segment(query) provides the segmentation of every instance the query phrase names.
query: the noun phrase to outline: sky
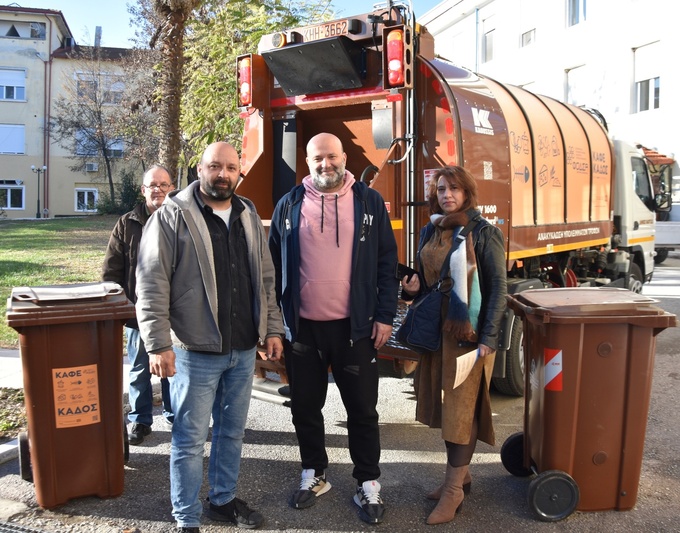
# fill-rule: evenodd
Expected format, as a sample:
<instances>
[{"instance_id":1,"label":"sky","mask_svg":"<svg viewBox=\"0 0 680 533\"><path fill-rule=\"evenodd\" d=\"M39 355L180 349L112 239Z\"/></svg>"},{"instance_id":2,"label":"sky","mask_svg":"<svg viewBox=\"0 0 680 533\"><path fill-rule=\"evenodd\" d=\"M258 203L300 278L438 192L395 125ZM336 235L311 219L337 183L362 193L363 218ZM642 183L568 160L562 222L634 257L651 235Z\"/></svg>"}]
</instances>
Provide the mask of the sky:
<instances>
[{"instance_id":1,"label":"sky","mask_svg":"<svg viewBox=\"0 0 680 533\"><path fill-rule=\"evenodd\" d=\"M61 11L78 44L86 45L93 44L96 26L102 26L102 46L131 48L133 44L130 40L134 35L134 29L130 24L130 18L126 6L135 0L110 0L104 1L82 0L19 0L15 3L24 7L51 9ZM342 10L341 15L346 16L372 11L374 0L334 0L337 11ZM416 17L416 20L443 0L412 0Z\"/></svg>"}]
</instances>

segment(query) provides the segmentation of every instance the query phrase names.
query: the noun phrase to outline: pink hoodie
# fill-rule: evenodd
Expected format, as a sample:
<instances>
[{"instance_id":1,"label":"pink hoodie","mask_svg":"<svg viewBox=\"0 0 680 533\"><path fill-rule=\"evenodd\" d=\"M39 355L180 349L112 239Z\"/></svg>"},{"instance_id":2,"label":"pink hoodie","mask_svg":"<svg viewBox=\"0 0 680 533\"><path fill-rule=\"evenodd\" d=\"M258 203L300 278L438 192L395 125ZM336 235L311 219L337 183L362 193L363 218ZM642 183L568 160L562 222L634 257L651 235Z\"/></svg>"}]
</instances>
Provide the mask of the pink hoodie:
<instances>
[{"instance_id":1,"label":"pink hoodie","mask_svg":"<svg viewBox=\"0 0 680 533\"><path fill-rule=\"evenodd\" d=\"M311 320L324 321L342 319L350 316L350 291L352 254L354 235L354 197L350 188L356 182L352 174L346 170L342 189L332 193L322 193L315 188L310 175L303 179L305 194L302 203L299 235L300 243L300 275L301 299L300 316Z\"/></svg>"}]
</instances>

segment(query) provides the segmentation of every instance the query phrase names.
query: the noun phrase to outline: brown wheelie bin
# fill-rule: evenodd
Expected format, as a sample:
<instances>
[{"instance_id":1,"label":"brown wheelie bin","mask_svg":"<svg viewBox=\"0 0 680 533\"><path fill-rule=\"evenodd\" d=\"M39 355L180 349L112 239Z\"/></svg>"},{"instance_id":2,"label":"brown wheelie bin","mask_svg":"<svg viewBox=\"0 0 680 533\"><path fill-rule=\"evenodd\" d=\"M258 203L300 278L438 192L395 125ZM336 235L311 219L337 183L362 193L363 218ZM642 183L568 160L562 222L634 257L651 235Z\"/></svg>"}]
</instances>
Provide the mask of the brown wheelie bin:
<instances>
[{"instance_id":1,"label":"brown wheelie bin","mask_svg":"<svg viewBox=\"0 0 680 533\"><path fill-rule=\"evenodd\" d=\"M126 320L134 315L134 306L126 297L122 288L114 282L14 288L7 302L7 324L18 332L19 336L28 427L28 434L19 437L19 447L22 477L33 480L38 504L45 508L53 508L75 497L87 496L112 497L122 494L124 481L124 441L122 400L123 390L123 326ZM31 475L24 475L29 464Z\"/></svg>"},{"instance_id":2,"label":"brown wheelie bin","mask_svg":"<svg viewBox=\"0 0 680 533\"><path fill-rule=\"evenodd\" d=\"M629 510L636 504L652 383L656 335L665 329L676 325L676 316L654 305L657 301L625 289L580 287L528 290L508 297L508 306L523 320L524 334L525 386L524 431L513 435L506 440L501 451L502 462L509 472L518 476L536 475L529 485L528 502L533 511L544 521L555 521L565 518L575 510Z\"/></svg>"}]
</instances>

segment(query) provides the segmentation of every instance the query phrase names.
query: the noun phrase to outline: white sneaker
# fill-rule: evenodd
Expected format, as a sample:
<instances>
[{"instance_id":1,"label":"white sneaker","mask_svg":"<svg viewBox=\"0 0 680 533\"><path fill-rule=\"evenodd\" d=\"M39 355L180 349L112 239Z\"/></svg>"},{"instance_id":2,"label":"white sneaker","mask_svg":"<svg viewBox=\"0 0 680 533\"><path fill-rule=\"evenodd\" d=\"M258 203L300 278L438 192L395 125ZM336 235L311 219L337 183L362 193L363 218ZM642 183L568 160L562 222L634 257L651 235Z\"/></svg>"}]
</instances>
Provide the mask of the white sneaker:
<instances>
[{"instance_id":1,"label":"white sneaker","mask_svg":"<svg viewBox=\"0 0 680 533\"><path fill-rule=\"evenodd\" d=\"M325 473L321 476L315 476L315 469L304 469L302 472L301 480L299 489L293 494L290 503L292 508L301 509L310 507L314 504L317 497L327 492L331 489L331 485L326 479Z\"/></svg>"},{"instance_id":2,"label":"white sneaker","mask_svg":"<svg viewBox=\"0 0 680 533\"><path fill-rule=\"evenodd\" d=\"M360 509L359 515L362 520L371 524L376 524L382 522L384 518L385 508L380 493L381 486L379 482L375 480L365 482L358 487L353 499L355 503Z\"/></svg>"}]
</instances>

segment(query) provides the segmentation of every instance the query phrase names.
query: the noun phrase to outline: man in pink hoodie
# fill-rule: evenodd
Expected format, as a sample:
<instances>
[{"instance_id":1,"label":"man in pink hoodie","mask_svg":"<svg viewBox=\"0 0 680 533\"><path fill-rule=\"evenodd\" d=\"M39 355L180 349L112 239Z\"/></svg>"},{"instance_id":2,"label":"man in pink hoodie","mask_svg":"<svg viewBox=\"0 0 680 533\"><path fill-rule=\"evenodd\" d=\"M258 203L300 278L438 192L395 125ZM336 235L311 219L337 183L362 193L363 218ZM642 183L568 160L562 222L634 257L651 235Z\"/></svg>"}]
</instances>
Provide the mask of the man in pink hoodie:
<instances>
[{"instance_id":1,"label":"man in pink hoodie","mask_svg":"<svg viewBox=\"0 0 680 533\"><path fill-rule=\"evenodd\" d=\"M283 312L286 332L285 357L291 393L291 409L302 461L301 483L291 498L291 506L298 509L310 507L331 488L324 472L328 466L322 409L326 400L329 365L346 409L350 456L354 464L353 477L358 481L354 499L362 519L371 524L381 523L385 513L378 480L380 451L377 405L378 389L377 351L390 337L397 304L398 282L394 276L397 259L397 246L384 201L378 192L359 182L345 169L346 157L340 140L333 134L321 133L311 138L307 146L307 162L310 174L279 201L272 218L269 236L269 244L276 271L277 297Z\"/></svg>"}]
</instances>

